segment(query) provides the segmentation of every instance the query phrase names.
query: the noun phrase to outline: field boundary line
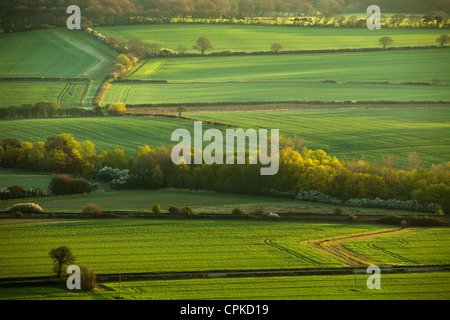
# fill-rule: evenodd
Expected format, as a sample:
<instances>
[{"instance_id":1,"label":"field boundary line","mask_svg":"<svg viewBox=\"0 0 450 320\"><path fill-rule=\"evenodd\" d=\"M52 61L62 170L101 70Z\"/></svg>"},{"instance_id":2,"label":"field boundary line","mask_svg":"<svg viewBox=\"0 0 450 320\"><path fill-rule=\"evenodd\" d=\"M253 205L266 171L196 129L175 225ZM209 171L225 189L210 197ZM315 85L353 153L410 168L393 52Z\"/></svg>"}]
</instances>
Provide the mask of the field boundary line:
<instances>
[{"instance_id":1,"label":"field boundary line","mask_svg":"<svg viewBox=\"0 0 450 320\"><path fill-rule=\"evenodd\" d=\"M282 269L264 269L232 270L182 271L158 272L121 273L121 278L123 282L132 281L151 281L193 279L235 278L256 277L316 276L343 275L363 274L367 275L366 268L341 267L335 268L304 268ZM34 277L16 277L0 278L0 287L39 286L61 284L61 281L54 276L38 276ZM425 265L407 266L396 265L392 266L382 267L382 274L419 273L444 272L450 272L450 265ZM106 273L97 275L98 283L113 282L118 282L119 277L119 273Z\"/></svg>"}]
</instances>

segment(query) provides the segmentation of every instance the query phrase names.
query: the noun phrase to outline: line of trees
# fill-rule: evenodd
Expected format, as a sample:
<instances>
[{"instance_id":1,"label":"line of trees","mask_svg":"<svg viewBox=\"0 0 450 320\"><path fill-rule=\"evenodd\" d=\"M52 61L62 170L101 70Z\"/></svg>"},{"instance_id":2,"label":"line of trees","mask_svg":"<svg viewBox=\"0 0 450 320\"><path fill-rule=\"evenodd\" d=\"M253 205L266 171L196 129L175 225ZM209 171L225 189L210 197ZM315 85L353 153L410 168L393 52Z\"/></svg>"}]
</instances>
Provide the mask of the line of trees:
<instances>
[{"instance_id":1,"label":"line of trees","mask_svg":"<svg viewBox=\"0 0 450 320\"><path fill-rule=\"evenodd\" d=\"M450 162L433 165L429 171L420 167L420 160L417 154L412 154L407 158L408 170L394 170L394 160L392 156L383 157L382 162L372 165L362 160L347 162L328 156L323 150L307 150L295 139L280 139L280 171L274 176L260 176L260 165L185 165L174 165L171 159L171 151L166 147L154 148L147 146L140 146L134 158L125 155L123 150L117 149L111 152L104 151L97 154L93 143L89 141L79 143L69 134L49 137L46 142L40 142L33 144L12 139L2 140L0 144L0 165L4 167L82 175L101 178L106 181L113 181L116 188L146 188L155 189L169 187L249 194L296 194L301 190L315 190L331 197L342 199L384 199L415 200L426 203L436 203L442 206L445 213L450 213Z\"/></svg>"},{"instance_id":2,"label":"line of trees","mask_svg":"<svg viewBox=\"0 0 450 320\"><path fill-rule=\"evenodd\" d=\"M111 25L149 22L149 19L159 23L164 22L185 22L189 19L218 19L222 23L225 18L229 22L234 19L243 20L250 18L252 24L255 17L283 17L290 16L294 17L311 16L331 17L348 13L358 12L365 13L368 6L374 3L368 0L214 0L80 0L76 2L82 10L82 23L85 28L98 25ZM9 31L47 25L56 26L65 26L67 15L66 11L67 3L53 0L17 0L0 2L0 25L3 30ZM410 14L422 14L418 18L429 27L444 22L442 12L446 17L446 12L450 12L450 0L429 1L425 0L381 0L376 3L385 12L404 12ZM436 13L427 13L431 11Z\"/></svg>"},{"instance_id":3,"label":"line of trees","mask_svg":"<svg viewBox=\"0 0 450 320\"><path fill-rule=\"evenodd\" d=\"M102 116L103 114L102 108L98 106L94 107L74 107L66 108L59 106L58 102L50 101L41 101L34 104L23 104L19 106L0 107L0 119L32 118L66 117L75 116Z\"/></svg>"}]
</instances>

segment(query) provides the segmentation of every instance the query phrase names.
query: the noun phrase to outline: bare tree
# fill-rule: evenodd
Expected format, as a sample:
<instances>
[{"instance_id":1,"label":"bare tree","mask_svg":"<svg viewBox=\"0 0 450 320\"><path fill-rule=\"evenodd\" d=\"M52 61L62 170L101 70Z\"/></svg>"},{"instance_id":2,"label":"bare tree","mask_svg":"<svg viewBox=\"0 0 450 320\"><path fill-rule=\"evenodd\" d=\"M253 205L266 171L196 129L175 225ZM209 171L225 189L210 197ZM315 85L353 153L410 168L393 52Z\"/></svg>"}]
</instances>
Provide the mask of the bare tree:
<instances>
[{"instance_id":1,"label":"bare tree","mask_svg":"<svg viewBox=\"0 0 450 320\"><path fill-rule=\"evenodd\" d=\"M439 36L436 40L436 41L440 43L441 47L444 47L445 44L450 42L450 36L446 34L443 34Z\"/></svg>"}]
</instances>

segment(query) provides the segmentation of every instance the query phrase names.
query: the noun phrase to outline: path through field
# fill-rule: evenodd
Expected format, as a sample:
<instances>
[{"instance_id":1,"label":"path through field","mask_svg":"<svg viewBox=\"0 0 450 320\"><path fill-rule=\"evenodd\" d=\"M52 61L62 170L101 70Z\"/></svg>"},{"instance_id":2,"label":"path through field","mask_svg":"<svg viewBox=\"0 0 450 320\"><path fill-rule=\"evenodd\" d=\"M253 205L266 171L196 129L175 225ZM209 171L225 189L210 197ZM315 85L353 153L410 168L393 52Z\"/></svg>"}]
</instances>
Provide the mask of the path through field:
<instances>
[{"instance_id":1,"label":"path through field","mask_svg":"<svg viewBox=\"0 0 450 320\"><path fill-rule=\"evenodd\" d=\"M345 235L328 237L320 239L312 239L298 242L298 244L311 248L321 253L331 257L349 266L355 267L360 266L379 265L379 263L361 254L348 249L343 246L342 243L377 237L379 237L408 232L408 229L375 229L377 230L372 230ZM401 257L405 262L409 261L407 258Z\"/></svg>"}]
</instances>

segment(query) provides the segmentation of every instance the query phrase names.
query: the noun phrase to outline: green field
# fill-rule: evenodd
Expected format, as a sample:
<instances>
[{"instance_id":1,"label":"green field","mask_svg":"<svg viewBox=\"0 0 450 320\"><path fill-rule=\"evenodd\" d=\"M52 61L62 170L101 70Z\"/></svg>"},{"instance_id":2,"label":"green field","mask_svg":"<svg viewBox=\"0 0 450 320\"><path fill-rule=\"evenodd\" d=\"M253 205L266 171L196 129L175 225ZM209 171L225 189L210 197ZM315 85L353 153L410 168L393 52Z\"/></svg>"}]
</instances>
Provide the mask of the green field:
<instances>
[{"instance_id":1,"label":"green field","mask_svg":"<svg viewBox=\"0 0 450 320\"><path fill-rule=\"evenodd\" d=\"M268 82L315 81L334 80L339 82L350 81L431 82L434 78L442 83L450 83L449 69L446 65L450 55L450 50L433 49L431 50L421 50L334 53L290 55L214 57L151 59L129 78L136 79L168 80L172 82L223 82L232 81L251 82L255 81Z\"/></svg>"},{"instance_id":2,"label":"green field","mask_svg":"<svg viewBox=\"0 0 450 320\"><path fill-rule=\"evenodd\" d=\"M134 156L137 151L139 146L148 145L151 147L156 147L165 145L170 146L179 143L170 141L171 133L178 128L185 128L193 132L193 123L176 119L162 118L106 117L92 117L88 118L62 118L2 120L0 130L0 140L9 137L15 137L22 141L36 142L41 141L45 141L49 136L56 135L63 133L69 133L73 135L77 141L91 140L95 145L97 153L104 150L108 151L112 151L117 148L123 149L130 156ZM205 125L204 129L211 128L211 126Z\"/></svg>"},{"instance_id":3,"label":"green field","mask_svg":"<svg viewBox=\"0 0 450 320\"><path fill-rule=\"evenodd\" d=\"M232 102L287 101L348 101L352 100L361 101L449 101L450 95L448 87L407 85L367 84L325 83L247 83L184 83L162 84L134 83L115 83L106 93L104 103L111 103L122 102L133 105L138 104L183 103Z\"/></svg>"},{"instance_id":4,"label":"green field","mask_svg":"<svg viewBox=\"0 0 450 320\"><path fill-rule=\"evenodd\" d=\"M96 28L94 29L105 35L113 35L127 40L138 38L148 42L159 42L162 47L176 50L179 44L186 46L189 52L193 52L192 47L200 36L208 37L214 47L215 52L231 49L237 52L242 51L250 52L255 51L269 51L272 43L280 43L284 46L284 50L306 50L351 48L379 47L378 39L383 36L388 35L394 39L394 46L414 46L437 45L436 38L441 34L443 30L421 29L408 29L370 30L363 28L307 28L237 25L182 24L166 24L162 25L118 26Z\"/></svg>"},{"instance_id":5,"label":"green field","mask_svg":"<svg viewBox=\"0 0 450 320\"><path fill-rule=\"evenodd\" d=\"M61 81L34 81L13 80L9 81L1 81L0 86L2 94L0 97L0 107L19 106L23 104L34 104L37 102L45 100L58 102L60 106L68 107L91 106L91 102L96 90L101 82L83 82Z\"/></svg>"},{"instance_id":6,"label":"green field","mask_svg":"<svg viewBox=\"0 0 450 320\"><path fill-rule=\"evenodd\" d=\"M146 190L128 190L112 191L103 183L99 191L87 194L57 196L34 198L2 200L0 204L0 210L4 210L16 203L29 202L37 203L47 212L80 212L83 207L91 203L97 204L104 210L111 211L136 212L145 212L150 213L153 206L156 202L161 206L162 212L168 212L168 208L174 205L181 207L190 206L198 213L214 213L231 214L234 208L239 208L248 213L252 213L256 210L264 210L265 212L319 214L330 214L334 213L335 206L327 204L308 202L279 198L244 195L173 190L150 191ZM0 187L6 187L19 184L25 187L38 186L43 190L47 189L52 176L35 174L18 171L1 169L0 174L2 181ZM343 214L363 214L367 215L374 214L386 214L415 215L424 213L411 211L369 208L343 207Z\"/></svg>"},{"instance_id":7,"label":"green field","mask_svg":"<svg viewBox=\"0 0 450 320\"><path fill-rule=\"evenodd\" d=\"M321 149L341 160L361 159L362 156L371 163L381 160L383 155L394 154L400 168L410 152L415 151L419 153L422 163L425 167L450 160L449 146L450 142L448 135L450 114L449 108L407 108L365 109L356 107L345 109L328 109L276 111L226 112L185 113L190 117L201 120L214 120L228 123L241 128L257 128L279 129L281 135L288 136L296 135L303 137L308 148L313 149ZM1 121L0 138L15 137L22 141L35 142L44 141L50 136L69 132L79 141L90 140L95 144L97 152L104 150L111 151L119 147L129 155L133 157L138 147L146 144L152 147L177 144L170 141L171 132L177 128L193 129L193 123L176 119L148 117L104 117L98 118L22 119ZM204 124L204 130L212 127Z\"/></svg>"},{"instance_id":8,"label":"green field","mask_svg":"<svg viewBox=\"0 0 450 320\"><path fill-rule=\"evenodd\" d=\"M421 273L386 275L381 276L381 290L369 290L366 286L367 276L357 275L357 291L352 291L354 287L354 277L349 275L337 276L320 276L257 278L184 280L125 282L121 283L121 296L128 301L133 299L142 300L229 300L338 300L448 300L450 296L448 289L450 282L450 274L446 272L425 274ZM64 288L51 287L3 288L0 292L0 299L27 300L107 300L117 298L119 291L119 283L108 283L104 285L113 291L79 292L70 292Z\"/></svg>"},{"instance_id":9,"label":"green field","mask_svg":"<svg viewBox=\"0 0 450 320\"><path fill-rule=\"evenodd\" d=\"M17 184L27 188L39 188L42 190L46 190L53 176L47 173L42 173L27 171L8 169L4 168L0 168L0 188L12 186Z\"/></svg>"},{"instance_id":10,"label":"green field","mask_svg":"<svg viewBox=\"0 0 450 320\"><path fill-rule=\"evenodd\" d=\"M98 274L109 273L227 270L241 270L320 267L342 267L346 265L307 246L298 244L299 241L341 235L348 235L360 232L378 229L377 226L252 221L178 220L52 220L18 220L2 220L0 231L1 248L0 277L50 275L52 271L48 253L50 249L64 245L70 247L78 263L83 263L93 268ZM406 264L419 264L429 262L425 254L438 244L442 251L436 262L448 265L450 256L448 252L449 231L445 228L424 229L418 228L402 234L403 239L383 242L379 248L385 261L390 256L389 264L398 264L398 255L402 255L407 259ZM432 230L437 237L430 239L428 230ZM371 255L373 249L364 251ZM395 230L387 227L382 230Z\"/></svg>"},{"instance_id":11,"label":"green field","mask_svg":"<svg viewBox=\"0 0 450 320\"><path fill-rule=\"evenodd\" d=\"M385 155L392 154L397 161L397 166L402 166L409 153L413 151L418 152L424 166L428 168L431 164L450 160L450 140L448 134L450 127L450 110L446 108L402 108L368 109L357 108L353 109L300 110L280 111L218 112L189 113L188 116L202 120L213 120L228 123L238 127L247 128L266 128L279 129L281 134L287 136L297 135L303 137L308 148L313 149L321 149L341 160L348 160L364 158L371 163L378 161Z\"/></svg>"},{"instance_id":12,"label":"green field","mask_svg":"<svg viewBox=\"0 0 450 320\"><path fill-rule=\"evenodd\" d=\"M118 56L109 48L80 31L67 30L66 28L59 28L51 30L42 30L0 35L0 53L2 57L0 64L0 77L87 77L96 80L103 80L106 69L110 68L111 62Z\"/></svg>"}]
</instances>

